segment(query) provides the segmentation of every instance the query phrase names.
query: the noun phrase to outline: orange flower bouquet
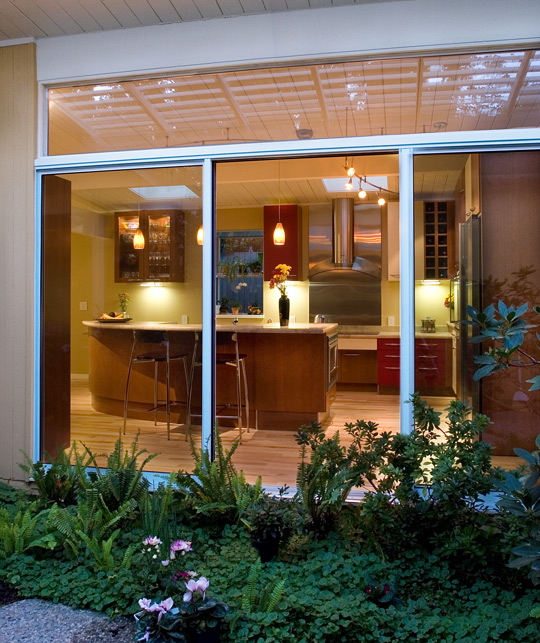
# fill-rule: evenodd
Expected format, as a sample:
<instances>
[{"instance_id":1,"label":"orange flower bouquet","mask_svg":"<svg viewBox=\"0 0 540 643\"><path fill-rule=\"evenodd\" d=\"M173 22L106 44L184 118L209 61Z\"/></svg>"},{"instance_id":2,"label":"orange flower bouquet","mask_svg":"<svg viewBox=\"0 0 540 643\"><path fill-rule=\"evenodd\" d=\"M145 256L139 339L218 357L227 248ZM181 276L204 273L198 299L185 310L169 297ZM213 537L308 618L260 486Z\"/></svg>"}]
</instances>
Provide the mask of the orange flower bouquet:
<instances>
[{"instance_id":1,"label":"orange flower bouquet","mask_svg":"<svg viewBox=\"0 0 540 643\"><path fill-rule=\"evenodd\" d=\"M272 277L269 283L270 289L277 288L280 292L281 296L286 296L287 277L288 277L292 269L291 266L284 264L278 264L272 272Z\"/></svg>"}]
</instances>

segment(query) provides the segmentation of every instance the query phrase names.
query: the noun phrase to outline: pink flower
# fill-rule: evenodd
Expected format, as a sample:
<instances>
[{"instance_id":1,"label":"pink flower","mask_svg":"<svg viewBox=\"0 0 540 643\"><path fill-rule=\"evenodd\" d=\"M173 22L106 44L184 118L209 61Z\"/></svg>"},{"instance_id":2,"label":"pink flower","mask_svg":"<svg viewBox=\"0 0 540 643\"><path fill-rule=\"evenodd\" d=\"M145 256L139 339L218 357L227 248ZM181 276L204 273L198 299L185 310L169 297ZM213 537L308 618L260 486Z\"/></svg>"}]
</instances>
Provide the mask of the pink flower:
<instances>
[{"instance_id":1,"label":"pink flower","mask_svg":"<svg viewBox=\"0 0 540 643\"><path fill-rule=\"evenodd\" d=\"M140 638L136 640L140 641L149 641L149 637L150 635L149 631L146 631L144 635Z\"/></svg>"},{"instance_id":2,"label":"pink flower","mask_svg":"<svg viewBox=\"0 0 540 643\"><path fill-rule=\"evenodd\" d=\"M143 599L139 599L138 603L141 608L142 609L146 611L150 611L149 609L151 604L151 600L146 598L141 598Z\"/></svg>"},{"instance_id":3,"label":"pink flower","mask_svg":"<svg viewBox=\"0 0 540 643\"><path fill-rule=\"evenodd\" d=\"M209 585L209 581L205 577L201 577L200 579L196 581L192 579L185 584L188 591L183 595L183 602L189 602L195 592L199 591L202 595L203 599L205 598L205 593Z\"/></svg>"},{"instance_id":4,"label":"pink flower","mask_svg":"<svg viewBox=\"0 0 540 643\"><path fill-rule=\"evenodd\" d=\"M161 618L165 613L170 611L172 608L174 603L172 598L170 597L160 602L157 606L159 608L158 621L159 622Z\"/></svg>"},{"instance_id":5,"label":"pink flower","mask_svg":"<svg viewBox=\"0 0 540 643\"><path fill-rule=\"evenodd\" d=\"M170 548L170 559L174 561L175 557L176 552L181 552L183 556L187 552L192 551L192 545L191 541L178 540L173 542Z\"/></svg>"},{"instance_id":6,"label":"pink flower","mask_svg":"<svg viewBox=\"0 0 540 643\"><path fill-rule=\"evenodd\" d=\"M162 560L161 562L163 566L168 566L170 562L170 560Z\"/></svg>"},{"instance_id":7,"label":"pink flower","mask_svg":"<svg viewBox=\"0 0 540 643\"><path fill-rule=\"evenodd\" d=\"M143 545L152 546L156 546L162 544L162 541L157 537L150 536L143 540Z\"/></svg>"}]
</instances>

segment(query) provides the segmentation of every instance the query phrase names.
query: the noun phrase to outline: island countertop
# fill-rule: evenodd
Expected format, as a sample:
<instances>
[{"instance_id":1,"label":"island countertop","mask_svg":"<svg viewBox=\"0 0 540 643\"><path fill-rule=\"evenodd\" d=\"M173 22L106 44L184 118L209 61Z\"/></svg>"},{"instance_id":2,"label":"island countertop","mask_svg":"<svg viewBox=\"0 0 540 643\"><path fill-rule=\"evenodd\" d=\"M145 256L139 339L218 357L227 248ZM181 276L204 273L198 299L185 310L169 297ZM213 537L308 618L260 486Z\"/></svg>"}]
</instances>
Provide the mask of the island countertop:
<instances>
[{"instance_id":1,"label":"island countertop","mask_svg":"<svg viewBox=\"0 0 540 643\"><path fill-rule=\"evenodd\" d=\"M280 327L278 323L260 325L244 324L240 322L236 324L230 323L216 325L216 332L227 332L250 333L258 334L263 333L296 334L294 333L311 334L331 334L338 331L338 323L325 323L321 324L307 323L293 323L286 327ZM201 324L180 324L176 322L159 322L155 321L141 322L130 321L126 322L101 322L97 320L82 321L85 326L93 328L117 330L133 329L138 330L162 330L192 332L203 330Z\"/></svg>"}]
</instances>

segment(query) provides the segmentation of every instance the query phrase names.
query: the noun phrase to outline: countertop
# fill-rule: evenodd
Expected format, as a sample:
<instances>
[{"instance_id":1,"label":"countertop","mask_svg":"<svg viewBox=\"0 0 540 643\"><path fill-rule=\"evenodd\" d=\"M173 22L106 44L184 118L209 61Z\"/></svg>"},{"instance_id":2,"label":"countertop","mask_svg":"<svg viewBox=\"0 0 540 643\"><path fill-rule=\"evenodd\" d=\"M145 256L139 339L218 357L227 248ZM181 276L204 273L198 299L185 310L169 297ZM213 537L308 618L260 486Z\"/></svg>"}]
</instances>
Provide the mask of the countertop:
<instances>
[{"instance_id":1,"label":"countertop","mask_svg":"<svg viewBox=\"0 0 540 643\"><path fill-rule=\"evenodd\" d=\"M338 324L334 323L319 324L307 323L295 323L285 327L280 327L278 323L258 325L244 325L240 322L237 324L221 324L216 325L216 332L223 332L254 333L256 334L266 333L295 334L293 333L310 334L331 334L337 332L338 328ZM190 324L179 324L176 322L157 322L153 321L143 322L110 322L106 323L95 320L81 322L87 327L118 331L123 330L168 330L178 332L194 332L202 330L202 325Z\"/></svg>"},{"instance_id":2,"label":"countertop","mask_svg":"<svg viewBox=\"0 0 540 643\"><path fill-rule=\"evenodd\" d=\"M400 327L374 326L342 326L338 326L338 333L340 338L399 338L401 334ZM452 335L446 326L437 326L435 332L422 332L418 326L415 332L415 338L451 339Z\"/></svg>"}]
</instances>

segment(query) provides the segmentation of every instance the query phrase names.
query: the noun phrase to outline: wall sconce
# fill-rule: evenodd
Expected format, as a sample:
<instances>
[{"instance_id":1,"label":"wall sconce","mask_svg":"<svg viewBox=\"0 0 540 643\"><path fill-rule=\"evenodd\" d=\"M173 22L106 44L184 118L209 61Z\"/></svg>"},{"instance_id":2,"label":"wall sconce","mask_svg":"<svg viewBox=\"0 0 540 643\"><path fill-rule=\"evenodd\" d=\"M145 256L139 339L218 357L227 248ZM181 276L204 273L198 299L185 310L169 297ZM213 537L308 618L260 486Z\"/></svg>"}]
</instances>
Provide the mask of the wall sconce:
<instances>
[{"instance_id":1,"label":"wall sconce","mask_svg":"<svg viewBox=\"0 0 540 643\"><path fill-rule=\"evenodd\" d=\"M202 224L198 229L197 232L196 236L197 244L201 246L203 245L204 239L204 232Z\"/></svg>"},{"instance_id":2,"label":"wall sconce","mask_svg":"<svg viewBox=\"0 0 540 643\"><path fill-rule=\"evenodd\" d=\"M136 232L133 238L133 245L134 249L144 249L145 245L145 240L144 236L142 232L139 228Z\"/></svg>"}]
</instances>

